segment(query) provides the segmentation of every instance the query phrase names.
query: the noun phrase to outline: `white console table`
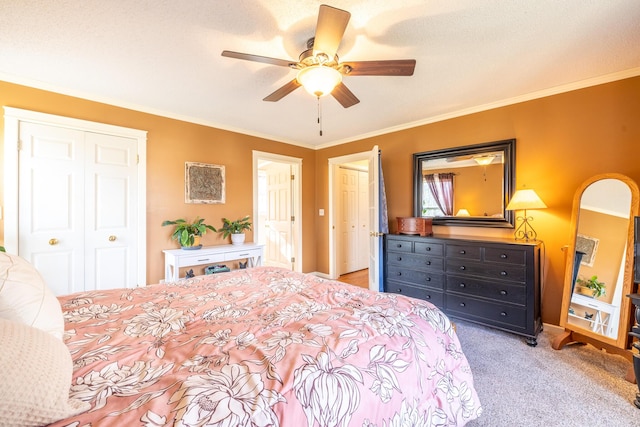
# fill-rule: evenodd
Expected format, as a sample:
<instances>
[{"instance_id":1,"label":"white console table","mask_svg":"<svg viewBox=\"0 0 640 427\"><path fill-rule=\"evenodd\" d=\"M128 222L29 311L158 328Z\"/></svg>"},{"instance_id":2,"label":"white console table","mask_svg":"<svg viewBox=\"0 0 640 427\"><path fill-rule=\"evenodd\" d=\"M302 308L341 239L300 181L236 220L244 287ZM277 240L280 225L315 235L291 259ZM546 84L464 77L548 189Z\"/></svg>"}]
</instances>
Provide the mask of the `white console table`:
<instances>
[{"instance_id":1,"label":"white console table","mask_svg":"<svg viewBox=\"0 0 640 427\"><path fill-rule=\"evenodd\" d=\"M613 326L609 321L614 313L616 313L616 307L608 303L579 294L574 293L572 296L571 303L580 306L585 307L593 313L593 317L588 319L582 316L582 313L578 314L570 314L570 316L588 322L594 332L608 336L612 336L612 328Z\"/></svg>"},{"instance_id":2,"label":"white console table","mask_svg":"<svg viewBox=\"0 0 640 427\"><path fill-rule=\"evenodd\" d=\"M195 250L187 250L181 249L163 250L165 257L165 282L175 281L179 279L179 269L183 267L210 264L243 259L247 259L250 267L261 265L264 245L252 243L247 243L240 245L229 244L205 247Z\"/></svg>"}]
</instances>

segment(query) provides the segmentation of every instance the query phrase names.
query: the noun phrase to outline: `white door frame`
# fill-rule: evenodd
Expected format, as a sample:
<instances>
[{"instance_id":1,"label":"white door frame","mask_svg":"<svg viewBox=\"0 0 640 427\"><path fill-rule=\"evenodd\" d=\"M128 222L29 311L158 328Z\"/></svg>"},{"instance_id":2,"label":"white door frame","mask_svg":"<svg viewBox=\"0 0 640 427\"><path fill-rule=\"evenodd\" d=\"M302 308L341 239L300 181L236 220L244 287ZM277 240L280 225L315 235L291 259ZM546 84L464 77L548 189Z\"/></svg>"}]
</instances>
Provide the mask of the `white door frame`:
<instances>
[{"instance_id":1,"label":"white door frame","mask_svg":"<svg viewBox=\"0 0 640 427\"><path fill-rule=\"evenodd\" d=\"M72 118L9 107L4 106L5 131L4 136L4 244L7 251L15 254L19 253L18 225L19 189L19 126L20 122L28 122L60 127L132 138L137 140L138 160L137 179L138 183L137 212L138 210L137 229L138 252L137 256L138 270L136 275L138 286L146 286L146 152L147 132L140 130Z\"/></svg>"},{"instance_id":2,"label":"white door frame","mask_svg":"<svg viewBox=\"0 0 640 427\"><path fill-rule=\"evenodd\" d=\"M336 176L339 166L342 164L366 160L370 158L372 152L368 151L328 159L329 165L329 207L328 211L329 217L329 278L334 279L338 278L337 269L337 258L336 235L336 227L339 202L336 198L338 197L336 186Z\"/></svg>"},{"instance_id":3,"label":"white door frame","mask_svg":"<svg viewBox=\"0 0 640 427\"><path fill-rule=\"evenodd\" d=\"M253 229L255 242L261 241L262 235L262 227L259 223L258 200L258 167L260 161L272 161L280 163L288 163L291 167L293 176L292 191L292 208L295 219L293 225L292 245L293 249L292 254L295 259L294 265L294 271L302 272L302 216L301 212L302 198L302 187L301 183L302 175L302 159L278 154L253 150L253 216L254 220Z\"/></svg>"}]
</instances>

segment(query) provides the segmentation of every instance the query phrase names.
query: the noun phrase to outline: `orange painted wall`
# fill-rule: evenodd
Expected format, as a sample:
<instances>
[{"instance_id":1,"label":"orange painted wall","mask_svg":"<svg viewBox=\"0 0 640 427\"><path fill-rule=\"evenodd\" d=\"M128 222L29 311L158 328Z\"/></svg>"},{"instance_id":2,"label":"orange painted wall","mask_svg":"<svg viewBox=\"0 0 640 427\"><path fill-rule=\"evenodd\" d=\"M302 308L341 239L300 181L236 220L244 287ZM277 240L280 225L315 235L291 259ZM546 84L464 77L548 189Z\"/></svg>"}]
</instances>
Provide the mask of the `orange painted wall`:
<instances>
[{"instance_id":1,"label":"orange painted wall","mask_svg":"<svg viewBox=\"0 0 640 427\"><path fill-rule=\"evenodd\" d=\"M316 196L318 208L328 208L328 158L368 151L376 144L382 151L382 160L390 218L412 215L412 153L507 139L516 137L516 188L533 187L549 208L529 212L534 218L534 225L540 239L544 240L544 284L542 299L542 316L544 322L558 324L562 294L564 267L564 253L561 248L569 243L572 202L575 190L590 176L601 173L614 172L625 174L640 184L640 77L636 77L456 118L392 133L318 151L316 159ZM328 217L321 217L316 230L317 250L317 271L328 271ZM503 236L512 239L512 230L479 228L445 227L434 227L434 231L441 234ZM395 221L391 221L390 230L395 231Z\"/></svg>"},{"instance_id":2,"label":"orange painted wall","mask_svg":"<svg viewBox=\"0 0 640 427\"><path fill-rule=\"evenodd\" d=\"M524 186L535 189L550 208L532 212L535 227L545 244L544 283L542 307L544 322L558 324L564 265L563 246L569 242L571 207L574 192L585 179L598 173L615 172L626 174L640 184L640 77L627 79L430 124L316 151L253 137L7 83L0 82L0 104L20 108L146 130L148 134L147 244L148 248L147 278L149 282L157 282L163 276L163 258L161 250L176 245L169 240L170 229L159 226L164 219L199 215L217 224L222 216L238 217L252 212L252 180L251 149L303 158L303 271L328 272L328 216L318 217L318 209L328 209L328 158L368 151L375 145L381 147L390 218L412 215L412 154L416 152L516 138L516 188ZM197 161L226 165L227 203L223 205L185 205L183 193L184 161ZM435 227L435 232L443 234L468 234L512 237L511 230L478 228ZM210 234L204 237L204 244L218 244L219 236ZM4 233L4 224L0 222L0 233Z\"/></svg>"},{"instance_id":3,"label":"orange painted wall","mask_svg":"<svg viewBox=\"0 0 640 427\"><path fill-rule=\"evenodd\" d=\"M252 188L252 149L302 158L303 235L314 234L313 212L314 208L315 154L312 150L259 138L121 108L12 84L0 82L0 105L24 109L144 130L148 131L147 142L147 283L156 283L164 277L164 262L163 249L178 247L176 243L170 240L171 228L161 226L162 221L168 219L203 217L217 229L222 225L221 217L236 219L253 213ZM184 204L184 170L186 161L192 161L225 165L226 185L226 203L221 205ZM306 239L303 245L303 271L313 271L315 267L315 245L312 239ZM223 243L221 235L209 232L203 237L202 244L209 245ZM0 124L0 133L2 137L1 154L4 149L4 120ZM2 220L0 240L4 237L4 224ZM247 235L247 241L253 241L253 235L251 231ZM3 192L3 182L0 187Z\"/></svg>"}]
</instances>

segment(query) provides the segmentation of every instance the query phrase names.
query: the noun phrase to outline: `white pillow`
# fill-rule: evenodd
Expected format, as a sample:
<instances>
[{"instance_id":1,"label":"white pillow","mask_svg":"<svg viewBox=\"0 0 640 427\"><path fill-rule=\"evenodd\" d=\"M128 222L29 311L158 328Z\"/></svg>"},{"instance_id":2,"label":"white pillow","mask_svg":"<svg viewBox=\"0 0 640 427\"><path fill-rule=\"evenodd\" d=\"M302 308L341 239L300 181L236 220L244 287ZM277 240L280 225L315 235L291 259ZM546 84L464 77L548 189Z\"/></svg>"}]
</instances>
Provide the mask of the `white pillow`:
<instances>
[{"instance_id":1,"label":"white pillow","mask_svg":"<svg viewBox=\"0 0 640 427\"><path fill-rule=\"evenodd\" d=\"M0 421L1 425L20 426L42 426L87 411L90 407L89 403L69 398L73 369L73 362L68 349L64 342L41 330L21 323L0 319L0 384Z\"/></svg>"},{"instance_id":2,"label":"white pillow","mask_svg":"<svg viewBox=\"0 0 640 427\"><path fill-rule=\"evenodd\" d=\"M54 294L48 289L42 277L32 265L19 256L0 252L0 318L23 323L46 331L61 339L64 332L64 320L60 304Z\"/></svg>"}]
</instances>

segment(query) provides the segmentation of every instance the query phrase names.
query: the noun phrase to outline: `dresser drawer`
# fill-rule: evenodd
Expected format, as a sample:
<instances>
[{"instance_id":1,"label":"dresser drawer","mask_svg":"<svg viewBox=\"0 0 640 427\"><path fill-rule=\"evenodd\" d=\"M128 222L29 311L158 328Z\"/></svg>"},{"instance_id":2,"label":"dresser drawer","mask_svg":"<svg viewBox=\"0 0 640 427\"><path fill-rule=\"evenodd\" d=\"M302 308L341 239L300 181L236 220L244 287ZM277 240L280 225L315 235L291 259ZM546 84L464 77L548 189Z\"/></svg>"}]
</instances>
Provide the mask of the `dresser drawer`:
<instances>
[{"instance_id":1,"label":"dresser drawer","mask_svg":"<svg viewBox=\"0 0 640 427\"><path fill-rule=\"evenodd\" d=\"M387 263L395 265L402 266L409 269L430 270L442 272L444 269L444 262L443 258L412 254L404 253L399 253L389 252L387 256Z\"/></svg>"},{"instance_id":2,"label":"dresser drawer","mask_svg":"<svg viewBox=\"0 0 640 427\"><path fill-rule=\"evenodd\" d=\"M526 258L526 251L519 249L510 249L500 248L487 247L485 250L485 262L495 262L515 264L524 265Z\"/></svg>"},{"instance_id":3,"label":"dresser drawer","mask_svg":"<svg viewBox=\"0 0 640 427\"><path fill-rule=\"evenodd\" d=\"M428 287L442 289L444 288L444 281L443 274L435 272L411 270L394 265L389 264L387 270L387 276L388 280L391 280L407 282L413 285L421 287Z\"/></svg>"},{"instance_id":4,"label":"dresser drawer","mask_svg":"<svg viewBox=\"0 0 640 427\"><path fill-rule=\"evenodd\" d=\"M451 294L447 294L445 301L445 312L453 316L457 316L472 320L480 321L484 321L495 325L525 330L527 325L526 316L526 309L523 307L491 302L469 297Z\"/></svg>"},{"instance_id":5,"label":"dresser drawer","mask_svg":"<svg viewBox=\"0 0 640 427\"><path fill-rule=\"evenodd\" d=\"M394 238L388 238L387 243L387 251L400 252L412 252L413 248L413 242L409 240L405 240Z\"/></svg>"},{"instance_id":6,"label":"dresser drawer","mask_svg":"<svg viewBox=\"0 0 640 427\"><path fill-rule=\"evenodd\" d=\"M386 292L399 294L428 301L439 307L443 307L444 298L443 296L443 292L433 289L412 286L408 284L389 280L384 291Z\"/></svg>"},{"instance_id":7,"label":"dresser drawer","mask_svg":"<svg viewBox=\"0 0 640 427\"><path fill-rule=\"evenodd\" d=\"M465 245L447 244L446 249L446 256L448 257L464 259L475 260L481 260L481 247L477 246Z\"/></svg>"},{"instance_id":8,"label":"dresser drawer","mask_svg":"<svg viewBox=\"0 0 640 427\"><path fill-rule=\"evenodd\" d=\"M422 242L414 242L414 252L417 254L425 254L431 256L442 256L444 251L443 250L443 246L442 244Z\"/></svg>"},{"instance_id":9,"label":"dresser drawer","mask_svg":"<svg viewBox=\"0 0 640 427\"><path fill-rule=\"evenodd\" d=\"M526 271L525 266L510 264L496 264L476 262L450 258L452 259L447 259L446 266L446 272L478 276L489 279L496 279L524 283L526 278Z\"/></svg>"},{"instance_id":10,"label":"dresser drawer","mask_svg":"<svg viewBox=\"0 0 640 427\"><path fill-rule=\"evenodd\" d=\"M497 301L525 305L526 303L526 288L524 285L514 284L502 281L484 281L469 277L451 275L446 276L446 287L447 292L452 292L466 295L482 297Z\"/></svg>"}]
</instances>

